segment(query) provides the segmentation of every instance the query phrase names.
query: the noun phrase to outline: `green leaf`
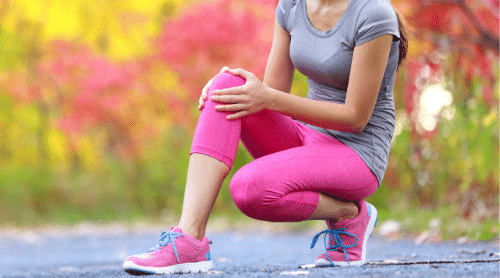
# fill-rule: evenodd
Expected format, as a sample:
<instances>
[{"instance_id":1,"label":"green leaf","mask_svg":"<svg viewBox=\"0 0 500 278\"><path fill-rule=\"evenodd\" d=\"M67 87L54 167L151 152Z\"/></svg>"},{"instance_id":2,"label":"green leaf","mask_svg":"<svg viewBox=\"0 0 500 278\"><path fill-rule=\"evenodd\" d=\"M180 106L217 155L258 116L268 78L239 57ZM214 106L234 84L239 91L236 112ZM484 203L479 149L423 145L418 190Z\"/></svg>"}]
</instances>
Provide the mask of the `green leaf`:
<instances>
[{"instance_id":1,"label":"green leaf","mask_svg":"<svg viewBox=\"0 0 500 278\"><path fill-rule=\"evenodd\" d=\"M10 70L14 69L19 63L22 59L23 46L22 42L16 34L10 33L2 28L0 26L0 70Z\"/></svg>"}]
</instances>

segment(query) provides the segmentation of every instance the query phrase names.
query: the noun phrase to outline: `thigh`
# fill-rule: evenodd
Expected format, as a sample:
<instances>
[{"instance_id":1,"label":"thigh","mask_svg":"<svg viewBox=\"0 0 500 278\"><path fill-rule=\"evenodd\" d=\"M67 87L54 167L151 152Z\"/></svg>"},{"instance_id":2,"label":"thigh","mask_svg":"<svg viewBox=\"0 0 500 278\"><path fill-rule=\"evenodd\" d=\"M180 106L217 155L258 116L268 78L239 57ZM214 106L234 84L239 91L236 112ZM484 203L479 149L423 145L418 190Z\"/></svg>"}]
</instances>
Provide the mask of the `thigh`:
<instances>
[{"instance_id":1,"label":"thigh","mask_svg":"<svg viewBox=\"0 0 500 278\"><path fill-rule=\"evenodd\" d=\"M351 148L335 139L331 144L311 145L292 148L261 157L242 167L235 176L241 176L248 180L245 184L245 192L253 191L271 195L275 198L295 192L306 191L320 192L329 195L348 200L361 200L371 195L378 187L378 182L375 176L360 157Z\"/></svg>"},{"instance_id":2,"label":"thigh","mask_svg":"<svg viewBox=\"0 0 500 278\"><path fill-rule=\"evenodd\" d=\"M303 145L301 137L297 129L297 125L296 121L287 116L274 111L267 110L263 110L258 113L246 116L242 121L241 128L241 141L252 156L254 158L259 158L263 156Z\"/></svg>"}]
</instances>

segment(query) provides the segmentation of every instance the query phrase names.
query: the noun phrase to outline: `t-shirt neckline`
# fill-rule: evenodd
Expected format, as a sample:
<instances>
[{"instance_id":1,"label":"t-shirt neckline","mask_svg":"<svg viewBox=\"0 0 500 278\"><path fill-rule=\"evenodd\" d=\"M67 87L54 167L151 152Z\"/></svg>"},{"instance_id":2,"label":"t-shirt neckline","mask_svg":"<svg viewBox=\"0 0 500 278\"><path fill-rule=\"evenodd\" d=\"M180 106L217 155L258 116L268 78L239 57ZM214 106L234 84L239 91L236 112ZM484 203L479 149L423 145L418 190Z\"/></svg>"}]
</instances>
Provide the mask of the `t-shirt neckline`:
<instances>
[{"instance_id":1,"label":"t-shirt neckline","mask_svg":"<svg viewBox=\"0 0 500 278\"><path fill-rule=\"evenodd\" d=\"M348 4L346 8L346 9L337 23L330 29L325 31L321 31L315 28L311 23L308 17L307 13L307 9L306 0L299 0L303 3L301 3L302 9L302 16L306 26L314 35L321 37L326 37L331 35L337 31L349 13L354 0L349 0Z\"/></svg>"}]
</instances>

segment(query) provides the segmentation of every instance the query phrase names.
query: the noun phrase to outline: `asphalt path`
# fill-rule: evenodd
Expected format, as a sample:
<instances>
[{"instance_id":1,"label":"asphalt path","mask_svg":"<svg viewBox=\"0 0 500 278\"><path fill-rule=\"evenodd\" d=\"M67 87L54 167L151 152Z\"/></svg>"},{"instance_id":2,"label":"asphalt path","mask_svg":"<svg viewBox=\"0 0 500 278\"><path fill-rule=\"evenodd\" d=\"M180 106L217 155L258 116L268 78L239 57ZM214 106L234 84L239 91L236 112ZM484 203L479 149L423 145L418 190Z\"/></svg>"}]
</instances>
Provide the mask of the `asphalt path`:
<instances>
[{"instance_id":1,"label":"asphalt path","mask_svg":"<svg viewBox=\"0 0 500 278\"><path fill-rule=\"evenodd\" d=\"M272 234L255 231L235 232L231 232L207 234L213 242L211 253L216 268L208 274L194 274L170 275L170 277L307 277L472 277L499 277L499 242L488 242L468 244L447 243L433 244L416 244L411 240L398 240L392 241L378 237L371 237L368 243L367 265L359 267L347 267L307 268L319 253L324 252L321 241L313 250L309 248L314 233L290 234ZM52 236L43 233L22 232L18 235L0 235L0 277L135 277L123 272L121 265L128 255L143 253L155 244L162 230L151 233L124 232L118 233L90 233Z\"/></svg>"}]
</instances>

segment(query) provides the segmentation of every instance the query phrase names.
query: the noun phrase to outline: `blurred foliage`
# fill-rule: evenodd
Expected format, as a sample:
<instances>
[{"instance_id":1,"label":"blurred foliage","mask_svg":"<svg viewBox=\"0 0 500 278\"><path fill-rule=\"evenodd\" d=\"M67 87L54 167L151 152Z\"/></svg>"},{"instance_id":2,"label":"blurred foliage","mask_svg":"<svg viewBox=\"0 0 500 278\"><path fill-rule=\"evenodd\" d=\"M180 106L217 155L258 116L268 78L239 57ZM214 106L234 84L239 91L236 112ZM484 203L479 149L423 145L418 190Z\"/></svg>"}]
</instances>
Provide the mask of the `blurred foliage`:
<instances>
[{"instance_id":1,"label":"blurred foliage","mask_svg":"<svg viewBox=\"0 0 500 278\"><path fill-rule=\"evenodd\" d=\"M171 0L167 1L157 0L148 1L134 0L97 0L91 1L69 0L64 1L58 0L9 0L3 1L2 26L5 31L16 34L26 33L27 28L36 30L38 38L44 43L60 39L76 39L98 51L104 53L108 58L122 60L136 57L150 51L149 38L158 34L161 29L165 19L174 16L184 4L183 0Z\"/></svg>"},{"instance_id":2,"label":"blurred foliage","mask_svg":"<svg viewBox=\"0 0 500 278\"><path fill-rule=\"evenodd\" d=\"M177 0L139 1L135 0L69 1L0 0L0 165L0 224L70 223L88 219L96 221L175 219L180 213L192 136L199 113L196 109L199 93L206 82L224 66L246 68L262 78L271 43L276 0L225 0L196 2ZM498 1L481 0L417 1L392 0L393 4L407 20L412 30L408 58L399 71L395 89L397 123L388 167L382 186L369 200L379 208L381 220L395 218L411 229L426 229L415 223L426 222L429 214L442 219L443 238L466 236L476 239L488 239L498 236L499 154L498 111ZM227 186L234 172L252 159L241 145L233 170L225 181L213 213L231 217L240 217L233 203ZM304 96L307 92L306 77L296 72L292 93Z\"/></svg>"},{"instance_id":3,"label":"blurred foliage","mask_svg":"<svg viewBox=\"0 0 500 278\"><path fill-rule=\"evenodd\" d=\"M418 214L428 211L447 211L441 217L444 223L443 237L462 235L472 236L470 231L480 231L481 239L498 237L499 158L498 83L498 1L427 1L423 3L414 1L394 1L397 9L403 13L411 28L411 38L406 66L399 73L395 89L397 117L396 129L388 167L382 187L387 189L376 193L369 199L387 211L397 208L415 214L414 218L419 219ZM469 223L461 227L452 228L453 223ZM452 102L442 101L448 94L452 97ZM425 93L433 97L426 104ZM394 216L389 213L381 218L386 219ZM432 113L425 105L432 107Z\"/></svg>"}]
</instances>

